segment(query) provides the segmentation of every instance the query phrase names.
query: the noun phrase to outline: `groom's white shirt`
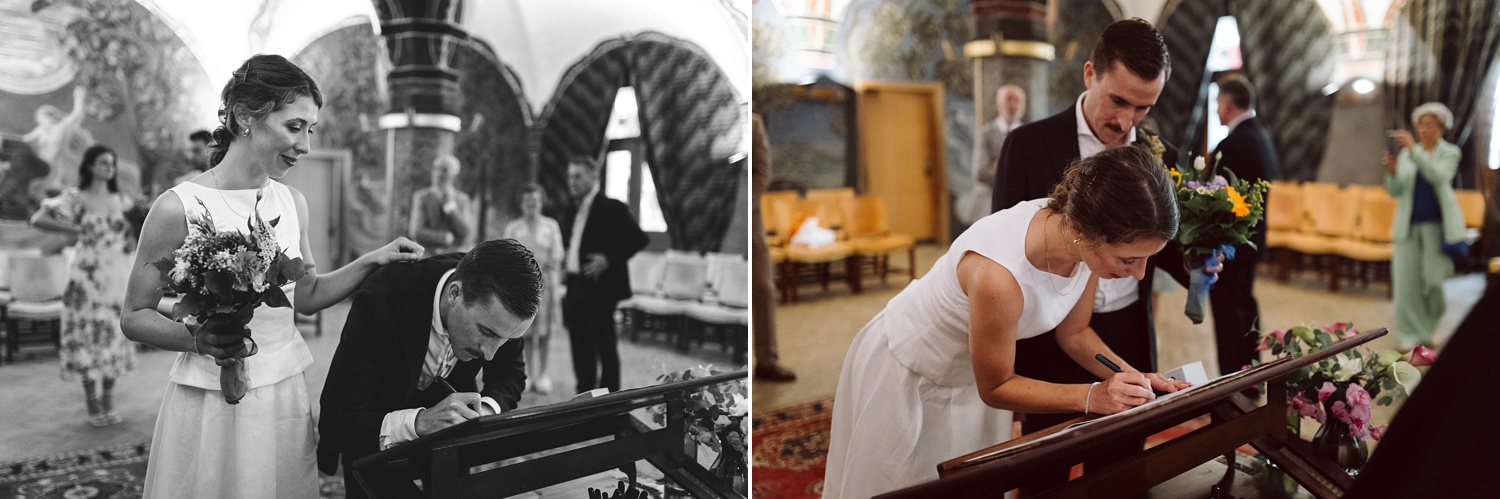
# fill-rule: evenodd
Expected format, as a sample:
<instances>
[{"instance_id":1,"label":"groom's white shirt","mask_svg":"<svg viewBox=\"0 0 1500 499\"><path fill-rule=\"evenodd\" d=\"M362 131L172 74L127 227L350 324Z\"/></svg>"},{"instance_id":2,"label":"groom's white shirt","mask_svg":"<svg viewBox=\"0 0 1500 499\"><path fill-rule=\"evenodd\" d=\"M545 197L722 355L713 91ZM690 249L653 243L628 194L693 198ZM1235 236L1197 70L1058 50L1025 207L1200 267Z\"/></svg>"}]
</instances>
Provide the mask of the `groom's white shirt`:
<instances>
[{"instance_id":1,"label":"groom's white shirt","mask_svg":"<svg viewBox=\"0 0 1500 499\"><path fill-rule=\"evenodd\" d=\"M1096 290L1094 313L1118 311L1135 302L1139 298L1138 281L1132 278L1108 279L1100 278ZM1075 106L1077 126L1077 138L1079 145L1080 158L1087 158L1104 150L1106 146L1094 133L1087 122L1082 111L1085 94L1079 96ZM1137 138L1136 128L1132 127L1128 132L1125 144L1133 144Z\"/></svg>"},{"instance_id":2,"label":"groom's white shirt","mask_svg":"<svg viewBox=\"0 0 1500 499\"><path fill-rule=\"evenodd\" d=\"M444 273L434 294L428 346L422 370L419 376L418 389L426 389L436 378L445 378L452 370L458 360L452 349L447 332L441 321L439 307L441 294L450 277L457 269L453 269ZM387 414L383 419L380 434L380 449L384 450L394 446L417 438L415 427L415 419L424 408L414 408L394 411ZM499 404L489 397L481 397L481 402L486 403L494 414L501 413Z\"/></svg>"}]
</instances>

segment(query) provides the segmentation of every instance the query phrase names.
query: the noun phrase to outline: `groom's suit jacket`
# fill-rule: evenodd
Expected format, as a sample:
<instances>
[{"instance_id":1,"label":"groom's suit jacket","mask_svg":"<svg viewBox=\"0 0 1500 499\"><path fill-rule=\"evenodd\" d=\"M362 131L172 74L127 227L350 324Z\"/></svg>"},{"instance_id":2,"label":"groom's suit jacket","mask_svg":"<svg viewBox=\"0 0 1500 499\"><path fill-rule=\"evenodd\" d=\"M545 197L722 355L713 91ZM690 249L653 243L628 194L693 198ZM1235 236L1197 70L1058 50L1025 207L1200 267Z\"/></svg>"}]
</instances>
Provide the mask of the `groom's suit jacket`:
<instances>
[{"instance_id":1,"label":"groom's suit jacket","mask_svg":"<svg viewBox=\"0 0 1500 499\"><path fill-rule=\"evenodd\" d=\"M434 294L444 273L456 267L463 254L453 253L426 258L416 262L385 265L371 274L357 290L320 399L321 411L317 452L319 470L332 475L342 454L347 462L379 451L379 430L386 414L394 410L433 406L450 394L435 381L425 391L416 388L428 346ZM459 361L446 379L458 392L476 392L496 400L506 412L516 407L524 387L525 375L521 341L510 341L501 346L491 360ZM476 375L483 369L483 390L476 389Z\"/></svg>"}]
</instances>

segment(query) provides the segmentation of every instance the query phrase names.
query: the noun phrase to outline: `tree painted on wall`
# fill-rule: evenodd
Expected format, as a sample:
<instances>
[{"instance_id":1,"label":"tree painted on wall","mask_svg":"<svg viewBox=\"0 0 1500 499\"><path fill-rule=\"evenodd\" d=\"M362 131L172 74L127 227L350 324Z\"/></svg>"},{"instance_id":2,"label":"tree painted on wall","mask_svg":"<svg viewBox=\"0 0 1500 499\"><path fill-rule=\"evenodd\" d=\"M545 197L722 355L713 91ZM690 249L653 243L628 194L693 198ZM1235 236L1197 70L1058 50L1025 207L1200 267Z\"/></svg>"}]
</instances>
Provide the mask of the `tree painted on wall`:
<instances>
[{"instance_id":1,"label":"tree painted on wall","mask_svg":"<svg viewBox=\"0 0 1500 499\"><path fill-rule=\"evenodd\" d=\"M191 98L207 89L208 82L200 64L174 32L147 10L134 2L122 0L73 2L88 13L69 25L61 42L78 69L75 82L89 90L88 114L92 119L105 122L122 120L130 130L141 166L142 183L147 184L162 177L159 173L187 163L186 135L201 123L204 116L212 116L212 110L202 109ZM109 144L118 149L125 144Z\"/></svg>"},{"instance_id":2,"label":"tree painted on wall","mask_svg":"<svg viewBox=\"0 0 1500 499\"><path fill-rule=\"evenodd\" d=\"M850 38L857 60L856 71L880 78L942 82L948 95L972 102L972 61L962 55L963 45L973 38L974 30L968 0L884 0L851 6L847 22L853 27Z\"/></svg>"}]
</instances>

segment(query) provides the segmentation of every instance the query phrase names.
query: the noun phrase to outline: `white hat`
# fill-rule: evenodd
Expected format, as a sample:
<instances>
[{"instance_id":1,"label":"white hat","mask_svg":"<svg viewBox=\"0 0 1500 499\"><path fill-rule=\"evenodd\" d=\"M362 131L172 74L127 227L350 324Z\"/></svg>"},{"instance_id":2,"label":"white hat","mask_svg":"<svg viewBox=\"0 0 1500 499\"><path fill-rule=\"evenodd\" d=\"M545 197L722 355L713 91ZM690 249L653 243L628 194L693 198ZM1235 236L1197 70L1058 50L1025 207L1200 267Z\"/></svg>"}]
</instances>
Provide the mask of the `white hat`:
<instances>
[{"instance_id":1,"label":"white hat","mask_svg":"<svg viewBox=\"0 0 1500 499\"><path fill-rule=\"evenodd\" d=\"M1421 116L1430 114L1440 122L1440 124L1445 131L1451 128L1453 120L1453 115L1449 108L1439 102L1434 101L1425 103L1415 108L1412 113L1411 118L1414 125L1418 122Z\"/></svg>"}]
</instances>

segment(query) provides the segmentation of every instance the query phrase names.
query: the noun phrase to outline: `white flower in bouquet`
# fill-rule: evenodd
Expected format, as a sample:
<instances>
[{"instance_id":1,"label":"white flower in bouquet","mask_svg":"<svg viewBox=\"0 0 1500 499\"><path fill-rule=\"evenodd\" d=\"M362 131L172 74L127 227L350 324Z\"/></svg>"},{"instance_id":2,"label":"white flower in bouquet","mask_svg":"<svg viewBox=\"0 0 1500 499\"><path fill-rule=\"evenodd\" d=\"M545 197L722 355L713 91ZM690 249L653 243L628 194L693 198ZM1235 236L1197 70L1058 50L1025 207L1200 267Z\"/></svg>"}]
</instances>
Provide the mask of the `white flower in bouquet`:
<instances>
[{"instance_id":1,"label":"white flower in bouquet","mask_svg":"<svg viewBox=\"0 0 1500 499\"><path fill-rule=\"evenodd\" d=\"M1354 358L1344 358L1338 363L1339 369L1333 374L1336 381L1348 381L1363 370L1363 359L1359 357Z\"/></svg>"},{"instance_id":2,"label":"white flower in bouquet","mask_svg":"<svg viewBox=\"0 0 1500 499\"><path fill-rule=\"evenodd\" d=\"M1198 156L1193 163L1193 168L1197 171L1202 172L1206 167L1206 159L1202 156Z\"/></svg>"}]
</instances>

